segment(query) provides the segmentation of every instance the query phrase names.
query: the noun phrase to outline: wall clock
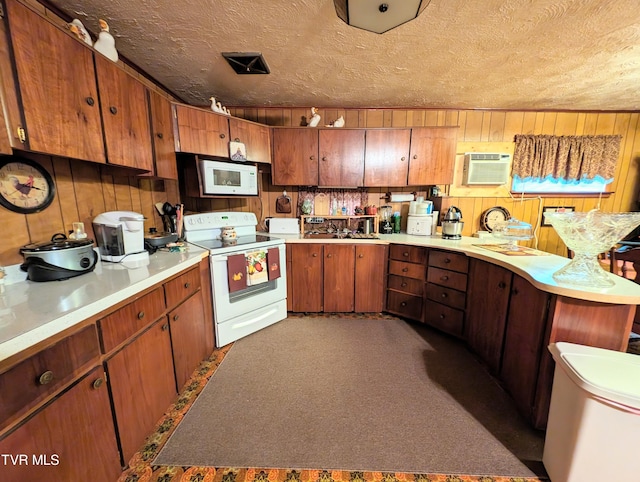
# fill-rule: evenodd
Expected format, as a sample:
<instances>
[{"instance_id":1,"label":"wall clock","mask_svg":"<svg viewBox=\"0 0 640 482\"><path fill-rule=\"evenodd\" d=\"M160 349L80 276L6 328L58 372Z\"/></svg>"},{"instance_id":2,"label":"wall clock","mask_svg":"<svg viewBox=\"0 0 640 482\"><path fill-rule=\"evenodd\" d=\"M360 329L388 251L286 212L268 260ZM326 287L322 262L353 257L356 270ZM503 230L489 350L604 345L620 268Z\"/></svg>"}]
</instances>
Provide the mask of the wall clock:
<instances>
[{"instance_id":1,"label":"wall clock","mask_svg":"<svg viewBox=\"0 0 640 482\"><path fill-rule=\"evenodd\" d=\"M13 156L4 160L0 159L0 204L10 210L24 214L28 214L41 211L51 204L55 195L55 185L52 177L49 172L36 162L26 159Z\"/></svg>"},{"instance_id":2,"label":"wall clock","mask_svg":"<svg viewBox=\"0 0 640 482\"><path fill-rule=\"evenodd\" d=\"M509 212L506 208L500 206L496 206L486 210L481 217L481 225L482 229L487 231L492 232L495 228L497 224L508 220L511 216Z\"/></svg>"}]
</instances>

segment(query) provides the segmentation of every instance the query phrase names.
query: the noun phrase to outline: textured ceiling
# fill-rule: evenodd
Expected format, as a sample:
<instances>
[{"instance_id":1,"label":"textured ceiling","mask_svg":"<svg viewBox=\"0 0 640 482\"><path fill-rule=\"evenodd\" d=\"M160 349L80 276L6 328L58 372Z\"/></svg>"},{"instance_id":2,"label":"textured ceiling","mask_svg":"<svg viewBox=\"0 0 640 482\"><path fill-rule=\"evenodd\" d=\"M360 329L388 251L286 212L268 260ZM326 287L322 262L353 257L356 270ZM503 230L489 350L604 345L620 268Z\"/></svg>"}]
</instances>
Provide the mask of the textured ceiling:
<instances>
[{"instance_id":1,"label":"textured ceiling","mask_svg":"<svg viewBox=\"0 0 640 482\"><path fill-rule=\"evenodd\" d=\"M90 32L97 32L98 18L107 19L119 52L188 103L202 106L212 94L227 106L312 106L342 108L363 107L612 110L640 110L640 6L637 0L433 0L417 19L381 35L350 27L337 17L332 0L54 0L50 2L83 22ZM220 54L233 51L262 52L271 72L267 75L237 75Z\"/></svg>"}]
</instances>

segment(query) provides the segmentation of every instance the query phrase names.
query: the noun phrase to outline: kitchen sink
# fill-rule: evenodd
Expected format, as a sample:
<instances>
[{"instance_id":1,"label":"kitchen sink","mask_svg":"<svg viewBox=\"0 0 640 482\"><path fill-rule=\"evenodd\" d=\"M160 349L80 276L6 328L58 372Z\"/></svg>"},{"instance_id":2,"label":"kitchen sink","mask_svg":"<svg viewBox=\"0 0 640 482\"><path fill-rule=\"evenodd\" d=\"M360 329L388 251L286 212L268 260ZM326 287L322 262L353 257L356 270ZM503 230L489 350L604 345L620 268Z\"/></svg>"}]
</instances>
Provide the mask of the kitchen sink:
<instances>
[{"instance_id":1,"label":"kitchen sink","mask_svg":"<svg viewBox=\"0 0 640 482\"><path fill-rule=\"evenodd\" d=\"M379 239L378 235L374 233L367 234L361 233L315 233L305 233L304 238L307 239Z\"/></svg>"}]
</instances>

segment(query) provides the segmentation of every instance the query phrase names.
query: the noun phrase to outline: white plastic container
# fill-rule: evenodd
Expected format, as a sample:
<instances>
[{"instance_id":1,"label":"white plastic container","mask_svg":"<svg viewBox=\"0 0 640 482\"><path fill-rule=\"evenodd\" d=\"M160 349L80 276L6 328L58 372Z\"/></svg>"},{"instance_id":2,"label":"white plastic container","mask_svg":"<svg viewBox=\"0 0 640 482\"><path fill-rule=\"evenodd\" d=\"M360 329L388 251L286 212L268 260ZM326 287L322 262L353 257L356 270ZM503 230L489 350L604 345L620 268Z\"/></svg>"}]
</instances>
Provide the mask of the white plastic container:
<instances>
[{"instance_id":1,"label":"white plastic container","mask_svg":"<svg viewBox=\"0 0 640 482\"><path fill-rule=\"evenodd\" d=\"M640 435L640 356L631 354L563 342L551 343L549 348L556 363L549 416L543 455L543 463L552 482L618 481L637 480L638 474L637 461Z\"/></svg>"}]
</instances>

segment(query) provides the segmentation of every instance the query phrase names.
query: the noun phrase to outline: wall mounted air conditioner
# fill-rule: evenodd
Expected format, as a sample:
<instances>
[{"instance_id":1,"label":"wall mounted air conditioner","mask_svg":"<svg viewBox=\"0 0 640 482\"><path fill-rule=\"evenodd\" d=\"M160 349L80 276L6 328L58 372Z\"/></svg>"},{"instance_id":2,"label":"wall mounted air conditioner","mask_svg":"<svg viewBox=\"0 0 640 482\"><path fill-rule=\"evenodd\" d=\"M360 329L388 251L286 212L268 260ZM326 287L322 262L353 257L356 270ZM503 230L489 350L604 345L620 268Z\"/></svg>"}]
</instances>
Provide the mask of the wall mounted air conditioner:
<instances>
[{"instance_id":1,"label":"wall mounted air conditioner","mask_svg":"<svg viewBox=\"0 0 640 482\"><path fill-rule=\"evenodd\" d=\"M463 177L463 183L466 185L498 185L505 184L509 181L509 177L511 164L511 155L507 153L465 153Z\"/></svg>"}]
</instances>

